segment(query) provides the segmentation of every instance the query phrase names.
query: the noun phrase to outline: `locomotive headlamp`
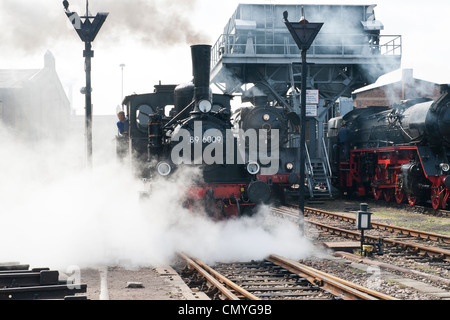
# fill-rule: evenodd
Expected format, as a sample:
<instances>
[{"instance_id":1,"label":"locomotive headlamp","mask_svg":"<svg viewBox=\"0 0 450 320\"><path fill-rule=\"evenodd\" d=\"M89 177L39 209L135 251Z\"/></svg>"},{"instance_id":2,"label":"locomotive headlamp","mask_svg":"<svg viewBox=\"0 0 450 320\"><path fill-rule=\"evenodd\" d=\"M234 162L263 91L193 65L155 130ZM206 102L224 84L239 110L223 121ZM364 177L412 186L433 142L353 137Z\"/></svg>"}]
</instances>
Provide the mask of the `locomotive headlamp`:
<instances>
[{"instance_id":1,"label":"locomotive headlamp","mask_svg":"<svg viewBox=\"0 0 450 320\"><path fill-rule=\"evenodd\" d=\"M268 114L264 114L263 119L265 121L269 121L270 119L270 115Z\"/></svg>"},{"instance_id":2,"label":"locomotive headlamp","mask_svg":"<svg viewBox=\"0 0 450 320\"><path fill-rule=\"evenodd\" d=\"M169 175L171 173L172 169L169 163L165 162L160 162L157 166L157 170L160 175L164 177Z\"/></svg>"},{"instance_id":3,"label":"locomotive headlamp","mask_svg":"<svg viewBox=\"0 0 450 320\"><path fill-rule=\"evenodd\" d=\"M212 105L210 101L206 100L201 100L198 105L199 110L203 113L209 113L212 109Z\"/></svg>"},{"instance_id":4,"label":"locomotive headlamp","mask_svg":"<svg viewBox=\"0 0 450 320\"><path fill-rule=\"evenodd\" d=\"M290 171L292 171L294 168L294 164L289 162L289 163L286 164L286 169Z\"/></svg>"},{"instance_id":5,"label":"locomotive headlamp","mask_svg":"<svg viewBox=\"0 0 450 320\"><path fill-rule=\"evenodd\" d=\"M440 167L443 172L449 172L450 170L450 165L446 163L442 163L441 162Z\"/></svg>"},{"instance_id":6,"label":"locomotive headlamp","mask_svg":"<svg viewBox=\"0 0 450 320\"><path fill-rule=\"evenodd\" d=\"M249 162L247 166L247 170L250 174L254 175L258 174L260 170L260 165L256 162L253 161Z\"/></svg>"}]
</instances>

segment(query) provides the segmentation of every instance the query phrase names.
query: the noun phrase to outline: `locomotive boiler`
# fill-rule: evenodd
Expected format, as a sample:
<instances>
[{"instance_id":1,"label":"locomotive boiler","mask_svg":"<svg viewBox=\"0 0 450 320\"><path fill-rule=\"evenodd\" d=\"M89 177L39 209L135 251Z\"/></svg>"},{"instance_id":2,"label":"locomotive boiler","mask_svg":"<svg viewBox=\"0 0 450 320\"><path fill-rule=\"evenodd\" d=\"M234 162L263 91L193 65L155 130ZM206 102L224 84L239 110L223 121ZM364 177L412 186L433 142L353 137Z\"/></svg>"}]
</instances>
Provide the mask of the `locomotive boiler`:
<instances>
[{"instance_id":1,"label":"locomotive boiler","mask_svg":"<svg viewBox=\"0 0 450 320\"><path fill-rule=\"evenodd\" d=\"M433 208L446 208L450 192L450 97L449 88L446 84L441 90L441 97L435 101L426 98L407 101L393 108L375 107L354 110L343 117L331 119L329 123L329 136L331 143L334 147L333 158L334 172L337 178L336 183L341 190L351 193L355 191L361 195L372 194L377 199L382 199L389 201L394 198L398 203L402 203L405 199L412 205L430 200ZM348 157L343 157L338 138L339 127L342 122L346 125L350 150Z\"/></svg>"}]
</instances>

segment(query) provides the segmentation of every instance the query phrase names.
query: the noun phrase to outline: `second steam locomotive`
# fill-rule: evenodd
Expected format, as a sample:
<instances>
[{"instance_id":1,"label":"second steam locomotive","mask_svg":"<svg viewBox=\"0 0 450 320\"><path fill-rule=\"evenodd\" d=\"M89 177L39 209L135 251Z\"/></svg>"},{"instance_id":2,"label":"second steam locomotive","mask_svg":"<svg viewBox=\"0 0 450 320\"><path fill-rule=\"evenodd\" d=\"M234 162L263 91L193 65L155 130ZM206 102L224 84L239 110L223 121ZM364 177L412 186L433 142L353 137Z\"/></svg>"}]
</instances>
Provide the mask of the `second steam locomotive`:
<instances>
[{"instance_id":1,"label":"second steam locomotive","mask_svg":"<svg viewBox=\"0 0 450 320\"><path fill-rule=\"evenodd\" d=\"M121 141L129 144L133 161L141 178L151 181L170 178L183 167L199 169L200 174L189 186L184 199L184 207L200 207L210 216L218 218L238 216L250 211L259 204L268 202L274 197L283 197L286 190L299 181L295 162L295 155L298 149L289 147L288 137L295 125L291 124L292 116L283 109L268 105L267 101L259 102L254 101L254 107L244 108L233 114L231 108L232 96L221 94L213 94L210 85L211 45L196 45L191 47L193 71L193 82L180 85L155 85L155 92L150 94L127 96L124 102L129 120L129 139Z\"/></svg>"},{"instance_id":2,"label":"second steam locomotive","mask_svg":"<svg viewBox=\"0 0 450 320\"><path fill-rule=\"evenodd\" d=\"M355 110L342 117L329 120L329 136L333 150L333 169L335 177L335 184L339 189L348 193L357 193L361 195L373 195L375 199L383 199L388 202L394 199L399 203L406 201L413 205L420 202L430 201L434 209L446 208L450 194L450 88L446 85L441 88L441 97L435 101L428 99L419 99L407 101L393 108L381 107L372 107ZM339 130L343 122L342 130L346 131L348 141L338 142Z\"/></svg>"}]
</instances>

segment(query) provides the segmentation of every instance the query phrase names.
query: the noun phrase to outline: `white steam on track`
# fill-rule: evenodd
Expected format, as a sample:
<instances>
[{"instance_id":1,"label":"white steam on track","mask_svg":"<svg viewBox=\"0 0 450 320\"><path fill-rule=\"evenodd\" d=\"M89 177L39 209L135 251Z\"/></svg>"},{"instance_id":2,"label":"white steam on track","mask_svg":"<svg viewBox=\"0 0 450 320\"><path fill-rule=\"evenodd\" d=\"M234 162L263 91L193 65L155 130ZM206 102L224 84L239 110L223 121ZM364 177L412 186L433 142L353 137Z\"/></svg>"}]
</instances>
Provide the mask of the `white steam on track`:
<instances>
[{"instance_id":1,"label":"white steam on track","mask_svg":"<svg viewBox=\"0 0 450 320\"><path fill-rule=\"evenodd\" d=\"M142 182L133 178L129 166L118 163L114 155L114 145L107 129L100 129L107 138L101 137L101 143L94 143L94 164L92 169L86 169L83 133L79 133L63 142L54 143L29 141L17 138L7 131L1 131L2 153L0 160L0 201L1 205L0 262L16 261L29 264L33 267L48 266L55 268L66 268L72 265L83 267L124 264L129 267L160 265L171 262L178 250L210 262L261 259L274 252L295 259L311 255L312 246L306 239L301 237L295 223L285 222L275 224L265 219L266 210L252 218L215 222L198 213L189 212L182 208L177 200L182 189L179 184L167 183L159 185L150 198L140 201L139 193L143 188ZM188 178L184 175L183 184L188 183Z\"/></svg>"}]
</instances>

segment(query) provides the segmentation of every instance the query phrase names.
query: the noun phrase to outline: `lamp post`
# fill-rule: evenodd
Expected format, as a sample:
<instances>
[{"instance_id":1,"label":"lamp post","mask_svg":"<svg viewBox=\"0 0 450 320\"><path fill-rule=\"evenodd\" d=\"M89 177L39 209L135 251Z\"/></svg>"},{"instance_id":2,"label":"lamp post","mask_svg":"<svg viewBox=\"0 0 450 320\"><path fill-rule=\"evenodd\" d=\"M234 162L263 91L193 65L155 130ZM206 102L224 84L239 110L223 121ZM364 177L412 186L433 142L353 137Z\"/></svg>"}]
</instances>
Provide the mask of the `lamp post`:
<instances>
[{"instance_id":1,"label":"lamp post","mask_svg":"<svg viewBox=\"0 0 450 320\"><path fill-rule=\"evenodd\" d=\"M304 10L302 7L302 18L298 23L289 22L288 17L288 13L286 10L283 14L284 18L284 22L301 52L302 68L301 103L301 130L300 135L299 158L300 184L299 182L299 228L303 233L303 222L305 202L305 192L304 188L305 174L306 139L306 117L307 71L308 66L306 60L307 52L311 46L321 29L324 23L309 23L305 18Z\"/></svg>"},{"instance_id":2,"label":"lamp post","mask_svg":"<svg viewBox=\"0 0 450 320\"><path fill-rule=\"evenodd\" d=\"M86 15L81 17L75 12L71 12L69 9L69 1L64 0L63 3L66 15L73 25L80 38L85 44L85 50L82 52L85 59L86 85L85 89L83 91L85 95L86 127L86 133L87 155L88 165L92 166L92 94L91 76L91 60L94 56L94 52L92 49L92 44L105 21L109 13L99 13L95 16L89 16L89 0L86 1Z\"/></svg>"},{"instance_id":3,"label":"lamp post","mask_svg":"<svg viewBox=\"0 0 450 320\"><path fill-rule=\"evenodd\" d=\"M120 64L122 74L121 85L122 94L121 97L121 103L123 102L124 98L124 69L126 66L126 65L122 63L123 64Z\"/></svg>"}]
</instances>

